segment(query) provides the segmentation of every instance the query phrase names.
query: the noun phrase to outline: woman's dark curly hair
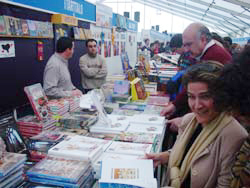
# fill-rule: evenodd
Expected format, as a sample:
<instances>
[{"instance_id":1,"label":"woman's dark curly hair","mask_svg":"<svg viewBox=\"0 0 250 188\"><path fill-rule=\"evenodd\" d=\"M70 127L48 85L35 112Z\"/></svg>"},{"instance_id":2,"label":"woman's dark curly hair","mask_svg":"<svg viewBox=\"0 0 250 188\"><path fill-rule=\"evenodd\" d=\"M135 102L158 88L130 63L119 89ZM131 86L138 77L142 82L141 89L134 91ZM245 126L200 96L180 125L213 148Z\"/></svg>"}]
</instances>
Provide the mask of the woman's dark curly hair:
<instances>
[{"instance_id":1,"label":"woman's dark curly hair","mask_svg":"<svg viewBox=\"0 0 250 188\"><path fill-rule=\"evenodd\" d=\"M187 69L187 70L183 77L183 84L186 88L188 84L194 82L201 82L206 83L208 87L208 91L212 98L214 99L217 93L216 88L216 83L223 69L223 65L220 63L216 61L206 61L195 65L193 65ZM220 108L217 109L215 105L215 107L216 111L220 112L224 110Z\"/></svg>"},{"instance_id":2,"label":"woman's dark curly hair","mask_svg":"<svg viewBox=\"0 0 250 188\"><path fill-rule=\"evenodd\" d=\"M238 57L238 58L234 60L233 64L227 65L224 67L223 71L216 84L216 89L218 93L215 97L215 104L218 109L225 109L228 111L236 113L242 116L250 116L250 46L247 46L242 52Z\"/></svg>"}]
</instances>

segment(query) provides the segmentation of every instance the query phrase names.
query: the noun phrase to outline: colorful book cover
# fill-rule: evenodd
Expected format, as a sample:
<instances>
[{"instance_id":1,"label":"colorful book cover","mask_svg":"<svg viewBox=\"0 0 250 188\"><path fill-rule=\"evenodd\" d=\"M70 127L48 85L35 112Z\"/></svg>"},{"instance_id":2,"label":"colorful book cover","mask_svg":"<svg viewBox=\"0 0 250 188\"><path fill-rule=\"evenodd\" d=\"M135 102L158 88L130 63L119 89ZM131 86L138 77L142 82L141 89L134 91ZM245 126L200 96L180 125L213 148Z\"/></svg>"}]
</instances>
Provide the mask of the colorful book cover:
<instances>
[{"instance_id":1,"label":"colorful book cover","mask_svg":"<svg viewBox=\"0 0 250 188\"><path fill-rule=\"evenodd\" d=\"M29 100L36 115L38 119L39 120L40 120L44 119L48 117L48 111L47 106L48 100L40 83L39 83L37 84L36 84L24 87L24 90Z\"/></svg>"},{"instance_id":2,"label":"colorful book cover","mask_svg":"<svg viewBox=\"0 0 250 188\"><path fill-rule=\"evenodd\" d=\"M74 38L76 39L80 39L80 29L77 27L73 27Z\"/></svg>"},{"instance_id":3,"label":"colorful book cover","mask_svg":"<svg viewBox=\"0 0 250 188\"><path fill-rule=\"evenodd\" d=\"M0 35L6 35L7 34L5 21L4 16L0 16Z\"/></svg>"},{"instance_id":4,"label":"colorful book cover","mask_svg":"<svg viewBox=\"0 0 250 188\"><path fill-rule=\"evenodd\" d=\"M26 155L24 154L13 153L9 152L5 152L5 154L3 158L1 159L0 168L0 177L4 176L13 170L17 167L24 163L26 160Z\"/></svg>"},{"instance_id":5,"label":"colorful book cover","mask_svg":"<svg viewBox=\"0 0 250 188\"><path fill-rule=\"evenodd\" d=\"M152 146L152 144L145 144L135 143L121 142L113 141L111 145L107 148L106 152L113 153L121 154L136 155L145 155L145 153L150 153Z\"/></svg>"},{"instance_id":6,"label":"colorful book cover","mask_svg":"<svg viewBox=\"0 0 250 188\"><path fill-rule=\"evenodd\" d=\"M21 23L22 31L23 36L29 36L29 29L28 25L27 20L23 19L21 19Z\"/></svg>"},{"instance_id":7,"label":"colorful book cover","mask_svg":"<svg viewBox=\"0 0 250 188\"><path fill-rule=\"evenodd\" d=\"M36 21L31 20L27 20L28 28L29 28L29 32L30 36L36 37L37 35L38 37L38 34L36 26Z\"/></svg>"},{"instance_id":8,"label":"colorful book cover","mask_svg":"<svg viewBox=\"0 0 250 188\"><path fill-rule=\"evenodd\" d=\"M148 104L151 105L163 106L167 106L169 102L169 97L163 96L149 96L148 99Z\"/></svg>"},{"instance_id":9,"label":"colorful book cover","mask_svg":"<svg viewBox=\"0 0 250 188\"><path fill-rule=\"evenodd\" d=\"M45 179L58 181L72 183L77 183L86 170L89 168L90 164L88 161L82 161L70 159L66 159L52 156L48 156L33 167L29 170L27 172L28 177L44 178Z\"/></svg>"},{"instance_id":10,"label":"colorful book cover","mask_svg":"<svg viewBox=\"0 0 250 188\"><path fill-rule=\"evenodd\" d=\"M111 160L104 160L102 163L101 175L101 179L99 181L99 187L101 188L112 187L119 187L148 188L156 188L157 186L157 182L154 176L153 161L151 160L142 160L136 159L132 160L113 160L109 159Z\"/></svg>"},{"instance_id":11,"label":"colorful book cover","mask_svg":"<svg viewBox=\"0 0 250 188\"><path fill-rule=\"evenodd\" d=\"M6 31L7 35L16 35L15 19L14 17L8 16L4 16L6 28Z\"/></svg>"},{"instance_id":12,"label":"colorful book cover","mask_svg":"<svg viewBox=\"0 0 250 188\"><path fill-rule=\"evenodd\" d=\"M125 132L123 133L119 135L117 135L116 139L115 137L115 141L129 142L138 143L144 143L153 144L155 141L158 135L153 133L135 133L129 132Z\"/></svg>"},{"instance_id":13,"label":"colorful book cover","mask_svg":"<svg viewBox=\"0 0 250 188\"><path fill-rule=\"evenodd\" d=\"M17 18L14 18L15 28L17 37L18 36L22 36L23 34L22 28L21 19Z\"/></svg>"},{"instance_id":14,"label":"colorful book cover","mask_svg":"<svg viewBox=\"0 0 250 188\"><path fill-rule=\"evenodd\" d=\"M116 80L114 83L114 94L127 94L127 95L129 94L130 86L130 82L126 80Z\"/></svg>"}]
</instances>

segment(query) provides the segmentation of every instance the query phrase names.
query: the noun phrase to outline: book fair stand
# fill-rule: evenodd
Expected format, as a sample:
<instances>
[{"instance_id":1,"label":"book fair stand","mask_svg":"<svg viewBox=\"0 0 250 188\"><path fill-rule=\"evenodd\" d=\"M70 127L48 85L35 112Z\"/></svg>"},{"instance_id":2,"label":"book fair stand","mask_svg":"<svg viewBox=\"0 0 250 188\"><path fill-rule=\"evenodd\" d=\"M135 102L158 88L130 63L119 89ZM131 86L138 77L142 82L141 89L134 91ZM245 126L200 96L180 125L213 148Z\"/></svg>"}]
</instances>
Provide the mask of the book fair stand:
<instances>
[{"instance_id":1,"label":"book fair stand","mask_svg":"<svg viewBox=\"0 0 250 188\"><path fill-rule=\"evenodd\" d=\"M145 154L160 152L165 135L167 119L160 116L160 112L169 102L169 98L162 88L162 80L169 80L176 72L176 60L165 53L151 59L147 52L137 51L137 22L128 19L118 14L114 14L111 8L98 3L95 5L85 1L76 0L73 14L69 4L72 1L64 1L64 7L63 11L58 7L47 7L48 1L35 4L23 0L15 0L7 3L0 1L0 40L2 49L0 71L0 87L3 88L1 92L0 123L1 134L0 145L0 187L87 187L129 186L154 188L160 186L161 168L154 169L152 160L144 159ZM99 89L93 90L81 96L75 96L51 100L46 96L42 86L44 68L50 56L54 53L56 41L62 36L68 36L73 38L75 43L75 54L69 61L69 67L73 84L81 89L79 64L79 57L86 53L85 41L90 38L96 38L98 53L106 59L109 73L105 84ZM161 59L167 59L169 63L163 64Z\"/></svg>"}]
</instances>

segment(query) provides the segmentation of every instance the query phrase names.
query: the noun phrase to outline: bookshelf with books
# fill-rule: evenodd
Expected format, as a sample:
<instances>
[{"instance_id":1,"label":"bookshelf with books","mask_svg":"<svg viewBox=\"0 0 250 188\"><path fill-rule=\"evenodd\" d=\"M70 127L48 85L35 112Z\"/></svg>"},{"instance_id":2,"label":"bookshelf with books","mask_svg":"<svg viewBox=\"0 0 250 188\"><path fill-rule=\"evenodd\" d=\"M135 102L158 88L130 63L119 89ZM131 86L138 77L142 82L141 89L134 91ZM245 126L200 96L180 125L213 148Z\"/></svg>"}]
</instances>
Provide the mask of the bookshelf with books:
<instances>
[{"instance_id":1,"label":"bookshelf with books","mask_svg":"<svg viewBox=\"0 0 250 188\"><path fill-rule=\"evenodd\" d=\"M3 15L1 16L0 17L0 37L11 37L20 38L18 37L25 38L54 38L53 31L52 23L50 22L46 22L31 20L22 19L10 16Z\"/></svg>"}]
</instances>

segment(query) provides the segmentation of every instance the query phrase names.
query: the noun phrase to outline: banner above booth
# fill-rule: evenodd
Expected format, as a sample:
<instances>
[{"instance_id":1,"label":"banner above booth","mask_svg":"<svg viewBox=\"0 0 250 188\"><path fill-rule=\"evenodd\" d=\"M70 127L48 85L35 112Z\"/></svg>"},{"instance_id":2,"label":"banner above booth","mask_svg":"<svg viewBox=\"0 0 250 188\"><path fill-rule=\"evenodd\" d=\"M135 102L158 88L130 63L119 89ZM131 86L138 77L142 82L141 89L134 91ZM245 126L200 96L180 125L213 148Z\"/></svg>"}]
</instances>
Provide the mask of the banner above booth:
<instances>
[{"instance_id":1,"label":"banner above booth","mask_svg":"<svg viewBox=\"0 0 250 188\"><path fill-rule=\"evenodd\" d=\"M112 12L112 8L109 7L99 3L97 3L96 6L96 26L104 27L107 28L111 28L112 26L112 18L113 14Z\"/></svg>"},{"instance_id":2,"label":"banner above booth","mask_svg":"<svg viewBox=\"0 0 250 188\"><path fill-rule=\"evenodd\" d=\"M127 30L126 23L126 18L125 17L118 14L113 13L113 26L117 26L115 27L119 28L123 30Z\"/></svg>"},{"instance_id":3,"label":"banner above booth","mask_svg":"<svg viewBox=\"0 0 250 188\"><path fill-rule=\"evenodd\" d=\"M92 4L83 0L41 0L14 0L10 0L8 1L13 2L28 6L58 13L63 14L64 14L76 17L80 19L88 20L94 22L96 21L96 9L95 5Z\"/></svg>"},{"instance_id":4,"label":"banner above booth","mask_svg":"<svg viewBox=\"0 0 250 188\"><path fill-rule=\"evenodd\" d=\"M130 20L127 18L126 21L126 26L128 31L132 31L137 32L138 30L138 23L134 21Z\"/></svg>"}]
</instances>

